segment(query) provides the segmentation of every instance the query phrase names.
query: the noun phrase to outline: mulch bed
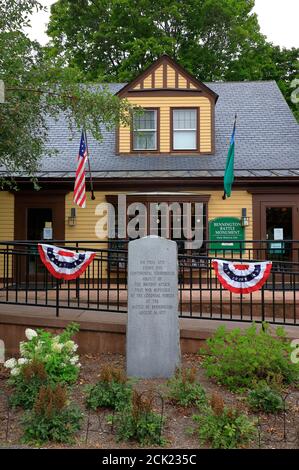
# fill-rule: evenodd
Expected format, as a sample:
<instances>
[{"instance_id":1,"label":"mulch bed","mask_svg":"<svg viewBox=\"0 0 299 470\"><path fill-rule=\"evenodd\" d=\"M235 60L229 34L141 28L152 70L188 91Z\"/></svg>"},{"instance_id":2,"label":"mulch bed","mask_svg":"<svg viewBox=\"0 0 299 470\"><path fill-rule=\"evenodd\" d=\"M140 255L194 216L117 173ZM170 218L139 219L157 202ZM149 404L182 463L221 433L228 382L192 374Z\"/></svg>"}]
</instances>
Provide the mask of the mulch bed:
<instances>
[{"instance_id":1,"label":"mulch bed","mask_svg":"<svg viewBox=\"0 0 299 470\"><path fill-rule=\"evenodd\" d=\"M228 392L225 388L219 386L205 376L205 372L201 367L199 355L183 355L182 361L184 367L196 367L199 381L205 389L208 396L215 392L220 393L227 405L238 407L251 416L259 419L259 438L251 444L252 448L294 449L299 448L299 389L289 388L286 393L288 394L286 399L287 411L274 416L261 413L253 414L246 405L245 397ZM72 400L80 406L85 415L82 430L77 434L75 442L72 447L81 448L125 449L141 447L135 442L125 442L117 443L113 430L107 422L107 416L112 414L110 410L102 410L97 413L87 411L85 407L85 394L84 389L87 384L94 384L98 379L101 367L105 364L121 367L125 367L125 359L123 355L109 354L80 356L82 366L78 383L73 387ZM196 449L205 447L191 431L195 426L191 416L197 411L191 408L187 409L175 406L164 397L164 415L166 419L166 424L163 430L163 435L167 442L166 448L179 449ZM10 392L7 382L8 373L0 364L0 447L23 447L21 443L22 431L20 420L23 410L10 410L8 415L7 398ZM157 396L155 403L157 411L161 410L160 394L165 396L165 389L166 381L162 379L155 380L139 380L134 385L137 391L144 393L154 391ZM42 446L47 448L70 447L57 444L49 444Z\"/></svg>"}]
</instances>

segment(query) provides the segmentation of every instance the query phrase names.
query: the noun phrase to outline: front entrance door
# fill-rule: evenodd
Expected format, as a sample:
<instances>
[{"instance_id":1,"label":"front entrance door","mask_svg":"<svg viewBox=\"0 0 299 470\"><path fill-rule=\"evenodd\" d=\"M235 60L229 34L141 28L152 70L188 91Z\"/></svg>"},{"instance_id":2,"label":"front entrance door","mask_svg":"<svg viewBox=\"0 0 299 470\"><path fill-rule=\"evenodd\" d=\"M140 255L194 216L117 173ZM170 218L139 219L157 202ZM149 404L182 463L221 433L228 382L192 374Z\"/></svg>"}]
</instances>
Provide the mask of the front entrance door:
<instances>
[{"instance_id":1,"label":"front entrance door","mask_svg":"<svg viewBox=\"0 0 299 470\"><path fill-rule=\"evenodd\" d=\"M31 207L27 209L27 240L40 240L44 239L44 228L48 227L52 229L53 219L53 213L52 208L31 208ZM48 238L52 238L50 233Z\"/></svg>"},{"instance_id":2,"label":"front entrance door","mask_svg":"<svg viewBox=\"0 0 299 470\"><path fill-rule=\"evenodd\" d=\"M299 240L299 195L260 195L254 195L253 215L254 219L254 240L267 240L267 247L265 255L266 259L285 261L298 261L298 245L290 242L294 240Z\"/></svg>"},{"instance_id":3,"label":"front entrance door","mask_svg":"<svg viewBox=\"0 0 299 470\"><path fill-rule=\"evenodd\" d=\"M265 207L265 218L264 220L265 224L266 238L269 242L269 246L267 255L268 259L276 260L275 259L286 261L292 261L293 256L292 249L292 243L289 241L293 240L293 221L295 214L293 214L294 210L296 213L296 208L291 206L274 206L273 205Z\"/></svg>"},{"instance_id":4,"label":"front entrance door","mask_svg":"<svg viewBox=\"0 0 299 470\"><path fill-rule=\"evenodd\" d=\"M50 191L40 192L18 192L15 197L15 240L29 242L21 250L26 251L26 256L20 254L15 261L15 280L24 284L25 281L31 283L41 279L44 275L44 269L38 254L36 245L29 243L42 240L45 243L55 240L63 241L65 237L65 192L55 192L55 194Z\"/></svg>"},{"instance_id":5,"label":"front entrance door","mask_svg":"<svg viewBox=\"0 0 299 470\"><path fill-rule=\"evenodd\" d=\"M53 238L53 212L52 208L35 208L29 207L27 210L27 240L34 241L44 240L46 236L46 231L48 231L48 235L47 240L45 240L45 244ZM39 256L35 245L31 247L29 247L29 252L33 254L28 254L27 263L28 261L28 273L30 279L34 278L36 272L38 276L38 274L43 271L42 267L42 263Z\"/></svg>"}]
</instances>

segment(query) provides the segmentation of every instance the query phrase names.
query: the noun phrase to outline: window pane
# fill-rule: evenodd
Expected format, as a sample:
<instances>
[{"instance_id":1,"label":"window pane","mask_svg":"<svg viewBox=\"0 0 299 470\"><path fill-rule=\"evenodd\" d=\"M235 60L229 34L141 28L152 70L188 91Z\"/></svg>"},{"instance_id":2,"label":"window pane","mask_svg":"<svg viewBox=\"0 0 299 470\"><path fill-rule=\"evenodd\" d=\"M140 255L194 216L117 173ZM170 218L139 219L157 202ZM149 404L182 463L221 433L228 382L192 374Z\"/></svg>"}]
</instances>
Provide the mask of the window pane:
<instances>
[{"instance_id":1,"label":"window pane","mask_svg":"<svg viewBox=\"0 0 299 470\"><path fill-rule=\"evenodd\" d=\"M156 148L156 132L148 131L143 132L141 131L135 131L133 137L133 146L134 150L155 150Z\"/></svg>"},{"instance_id":2,"label":"window pane","mask_svg":"<svg viewBox=\"0 0 299 470\"><path fill-rule=\"evenodd\" d=\"M197 122L197 113L195 109L186 109L182 110L173 110L173 126L174 130L179 129L191 129L196 130L197 125L196 120Z\"/></svg>"},{"instance_id":3,"label":"window pane","mask_svg":"<svg viewBox=\"0 0 299 470\"><path fill-rule=\"evenodd\" d=\"M174 134L173 139L174 137L173 148L176 150L195 150L196 148L196 131L174 131Z\"/></svg>"},{"instance_id":4,"label":"window pane","mask_svg":"<svg viewBox=\"0 0 299 470\"><path fill-rule=\"evenodd\" d=\"M142 130L146 129L151 130L156 130L156 111L154 110L145 110L141 115L137 115L137 113L134 117L134 129L137 130L142 129Z\"/></svg>"}]
</instances>

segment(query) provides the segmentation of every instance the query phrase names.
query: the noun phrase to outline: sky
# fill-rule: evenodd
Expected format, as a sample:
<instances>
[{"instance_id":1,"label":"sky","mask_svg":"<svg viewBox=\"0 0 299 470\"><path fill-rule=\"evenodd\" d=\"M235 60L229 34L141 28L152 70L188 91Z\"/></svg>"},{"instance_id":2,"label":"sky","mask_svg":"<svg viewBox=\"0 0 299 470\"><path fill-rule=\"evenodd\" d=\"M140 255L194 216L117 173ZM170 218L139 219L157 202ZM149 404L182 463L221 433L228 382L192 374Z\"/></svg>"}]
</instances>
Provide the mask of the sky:
<instances>
[{"instance_id":1,"label":"sky","mask_svg":"<svg viewBox=\"0 0 299 470\"><path fill-rule=\"evenodd\" d=\"M299 48L299 0L255 0L255 7L254 11L257 13L262 33L266 35L267 39L277 45L288 48L295 47ZM33 13L31 21L31 28L28 29L28 34L31 39L37 40L43 45L48 42L48 37L45 32L47 23L49 19L50 9L50 5L56 2L54 0L40 0L40 3L47 7L47 12Z\"/></svg>"}]
</instances>

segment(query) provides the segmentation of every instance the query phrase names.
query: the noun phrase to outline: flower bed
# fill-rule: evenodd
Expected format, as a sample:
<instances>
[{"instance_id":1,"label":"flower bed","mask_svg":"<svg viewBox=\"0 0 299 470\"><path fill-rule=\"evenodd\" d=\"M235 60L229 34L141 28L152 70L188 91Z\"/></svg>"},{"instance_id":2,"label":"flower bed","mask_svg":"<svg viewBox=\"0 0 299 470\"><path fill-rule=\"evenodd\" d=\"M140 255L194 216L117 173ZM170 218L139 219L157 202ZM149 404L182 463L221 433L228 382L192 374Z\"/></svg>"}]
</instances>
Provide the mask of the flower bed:
<instances>
[{"instance_id":1,"label":"flower bed","mask_svg":"<svg viewBox=\"0 0 299 470\"><path fill-rule=\"evenodd\" d=\"M282 397L285 406L274 414L250 406L247 392L232 391L208 377L202 365L206 358L195 355L184 355L182 359L182 370L171 383L162 379L126 382L125 376L112 371L124 370L126 360L123 356L106 354L95 356L87 355L80 357L81 367L79 367L75 343L67 343L73 339L63 336L53 342L54 337L47 337L43 346L48 350L51 342L51 355L60 354L63 361L50 360L51 367L47 366L46 354L39 355L39 342L44 335L26 332L31 338L27 340L38 348L38 357L32 356L29 362L33 360L43 363L46 374L50 371L51 380L45 384L42 379L36 387L42 391L41 404L34 405L34 417L28 422L28 414L19 406L9 409L7 399L12 397L22 371L28 367L28 361L12 361L7 364L11 369L0 367L0 446L20 446L24 440L24 418L27 426L27 445L37 445L39 438L30 427L42 416L45 433L55 439L43 441L43 447L130 448L148 445L148 436L144 430L144 426L149 418L143 419L144 413L148 413L155 433L152 446L159 447L163 445L170 448L199 448L235 445L243 447L286 448L298 448L299 410L299 390L292 384L284 386ZM66 388L58 393L64 398L56 406L61 406L70 422L73 434L65 438L65 443L58 443L59 436L64 436L64 427L56 440L47 411L51 391L45 392L50 383L52 388L59 384ZM235 427L235 422L246 435L243 444L233 439L223 441L210 435L211 426L217 432L222 423ZM113 400L119 403L119 384L129 399L131 387L134 399L133 414L127 409L120 411L124 406L113 408ZM67 364L76 366L77 374L63 374L60 362L65 364L64 349L69 350ZM93 399L91 407L86 406L88 401L88 392L97 384L99 393L95 397L99 405ZM131 424L130 433L125 437L122 426L123 422ZM22 359L30 359L26 356L28 347L22 344ZM141 417L140 429L136 435L136 420ZM140 411L140 417L136 413L136 404L142 397L143 402L137 407ZM206 416L206 420L194 419L194 416ZM55 348L54 343L63 344L63 347ZM10 372L16 368L20 369L18 374ZM109 404L109 408L102 408L103 403ZM66 399L71 408L65 408ZM9 425L7 429L8 409L9 411ZM215 396L221 397L216 404ZM205 407L205 412L201 412L201 407ZM282 433L285 425L287 433ZM187 401L183 398L187 392ZM161 434L159 428L163 422ZM52 409L53 417L57 416ZM174 393L178 386L178 394Z\"/></svg>"}]
</instances>

